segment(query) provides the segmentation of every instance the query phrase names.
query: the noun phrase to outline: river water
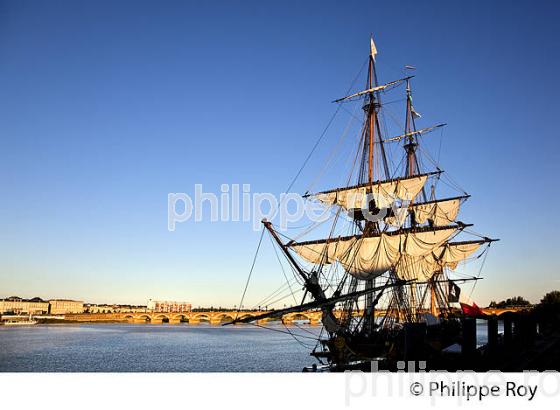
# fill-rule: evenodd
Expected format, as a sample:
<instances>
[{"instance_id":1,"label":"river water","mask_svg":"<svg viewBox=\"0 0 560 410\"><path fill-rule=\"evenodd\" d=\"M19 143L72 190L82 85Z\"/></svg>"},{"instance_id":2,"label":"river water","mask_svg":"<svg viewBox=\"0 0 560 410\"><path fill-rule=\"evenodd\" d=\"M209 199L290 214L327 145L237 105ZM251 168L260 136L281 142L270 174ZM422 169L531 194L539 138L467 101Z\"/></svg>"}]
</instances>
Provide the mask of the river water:
<instances>
[{"instance_id":1,"label":"river water","mask_svg":"<svg viewBox=\"0 0 560 410\"><path fill-rule=\"evenodd\" d=\"M290 331L300 336L298 339L309 347L302 346L291 335L284 333L287 329L281 325L269 325L274 331L248 325L223 327L207 325L83 324L64 324L64 325L0 326L0 371L65 372L259 372L299 372L316 361L308 354L316 342L305 337L318 337L321 327L304 325L299 327L291 326Z\"/></svg>"},{"instance_id":2,"label":"river water","mask_svg":"<svg viewBox=\"0 0 560 410\"><path fill-rule=\"evenodd\" d=\"M65 324L61 325L44 325L13 327L0 325L0 371L26 372L300 372L303 368L317 362L309 354L315 343L321 327L304 325L288 327L289 331L298 336L299 343L290 335L282 325L268 325L272 330L247 325L239 326L184 325L106 324ZM477 328L479 345L486 342L486 327L484 321L479 321Z\"/></svg>"}]
</instances>

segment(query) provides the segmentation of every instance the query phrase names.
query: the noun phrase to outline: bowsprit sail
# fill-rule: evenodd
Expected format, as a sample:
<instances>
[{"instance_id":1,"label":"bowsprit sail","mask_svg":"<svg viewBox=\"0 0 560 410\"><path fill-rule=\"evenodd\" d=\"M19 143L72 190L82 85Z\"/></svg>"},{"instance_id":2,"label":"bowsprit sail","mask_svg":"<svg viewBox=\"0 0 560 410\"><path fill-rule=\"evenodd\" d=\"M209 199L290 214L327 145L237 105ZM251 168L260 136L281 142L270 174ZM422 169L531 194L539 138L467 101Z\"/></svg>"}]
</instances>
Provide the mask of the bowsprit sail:
<instances>
[{"instance_id":1,"label":"bowsprit sail","mask_svg":"<svg viewBox=\"0 0 560 410\"><path fill-rule=\"evenodd\" d=\"M327 237L302 240L284 237L269 221L263 220L264 226L283 253L305 291L301 304L287 308L264 313L256 317L237 319L233 323L259 320L311 309L320 310L326 336L320 340L312 354L320 360L326 360L331 369L345 369L351 364L378 358L405 358L402 332L406 327L431 324L441 325L459 313L460 283L479 278L454 272L461 263L482 256L494 240L469 231L471 225L459 221L460 208L469 197L465 191L453 196L439 194L440 183L446 176L436 162L432 168L423 167L422 155L426 154L421 145L426 134L442 128L446 124L417 128L416 121L420 116L412 105L412 76L380 84L377 79L376 62L377 49L372 38L365 89L333 101L338 104L360 104L363 111L363 122L359 132L355 158L350 174L353 180L346 185L306 194L305 198L328 208L333 218ZM404 87L405 120L396 137L384 137L382 123L386 109L382 99L386 94L399 92ZM347 235L340 235L337 228L344 224ZM398 162L389 157L390 152L397 153ZM457 238L468 234L477 236L470 239Z\"/></svg>"}]
</instances>

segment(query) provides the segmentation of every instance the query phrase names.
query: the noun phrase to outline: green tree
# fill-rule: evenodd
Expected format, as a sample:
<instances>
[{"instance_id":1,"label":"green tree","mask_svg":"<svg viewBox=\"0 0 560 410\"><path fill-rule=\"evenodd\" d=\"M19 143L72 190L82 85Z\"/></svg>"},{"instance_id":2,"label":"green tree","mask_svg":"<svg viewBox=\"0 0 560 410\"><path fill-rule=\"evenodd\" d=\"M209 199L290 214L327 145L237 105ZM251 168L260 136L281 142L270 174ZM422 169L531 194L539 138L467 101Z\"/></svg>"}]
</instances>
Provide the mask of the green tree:
<instances>
[{"instance_id":1,"label":"green tree","mask_svg":"<svg viewBox=\"0 0 560 410\"><path fill-rule=\"evenodd\" d=\"M548 293L544 295L540 302L543 305L560 305L560 291L555 290Z\"/></svg>"},{"instance_id":2,"label":"green tree","mask_svg":"<svg viewBox=\"0 0 560 410\"><path fill-rule=\"evenodd\" d=\"M520 296L515 297L511 298L510 302L512 306L527 306L532 304L527 300Z\"/></svg>"},{"instance_id":3,"label":"green tree","mask_svg":"<svg viewBox=\"0 0 560 410\"><path fill-rule=\"evenodd\" d=\"M560 323L560 291L551 291L543 296L540 303L536 306L534 314L539 321L543 328L554 329L556 332Z\"/></svg>"},{"instance_id":4,"label":"green tree","mask_svg":"<svg viewBox=\"0 0 560 410\"><path fill-rule=\"evenodd\" d=\"M516 297L509 298L500 302L496 304L496 307L501 308L515 306L528 306L532 304L527 300L520 296L516 296Z\"/></svg>"}]
</instances>

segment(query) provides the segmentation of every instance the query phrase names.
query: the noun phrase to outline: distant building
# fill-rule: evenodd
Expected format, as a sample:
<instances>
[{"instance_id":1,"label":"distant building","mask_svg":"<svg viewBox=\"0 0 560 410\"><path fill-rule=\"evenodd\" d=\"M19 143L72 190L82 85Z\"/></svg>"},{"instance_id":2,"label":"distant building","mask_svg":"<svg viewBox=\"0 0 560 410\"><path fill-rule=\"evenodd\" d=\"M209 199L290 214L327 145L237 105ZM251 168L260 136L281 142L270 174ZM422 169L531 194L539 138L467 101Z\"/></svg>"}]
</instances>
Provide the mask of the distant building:
<instances>
[{"instance_id":1,"label":"distant building","mask_svg":"<svg viewBox=\"0 0 560 410\"><path fill-rule=\"evenodd\" d=\"M123 313L143 313L147 311L147 306L137 305L117 305L116 308L116 312Z\"/></svg>"},{"instance_id":2,"label":"distant building","mask_svg":"<svg viewBox=\"0 0 560 410\"><path fill-rule=\"evenodd\" d=\"M84 312L87 313L97 314L108 313L141 313L146 312L147 308L146 306L126 305L119 305L97 304L84 304Z\"/></svg>"},{"instance_id":3,"label":"distant building","mask_svg":"<svg viewBox=\"0 0 560 410\"><path fill-rule=\"evenodd\" d=\"M115 313L115 308L113 305L101 304L85 304L84 307L84 313L98 314L101 313Z\"/></svg>"},{"instance_id":4,"label":"distant building","mask_svg":"<svg viewBox=\"0 0 560 410\"><path fill-rule=\"evenodd\" d=\"M49 313L54 315L58 314L62 314L83 313L84 311L84 305L82 301L77 301L65 299L54 299L49 301Z\"/></svg>"},{"instance_id":5,"label":"distant building","mask_svg":"<svg viewBox=\"0 0 560 410\"><path fill-rule=\"evenodd\" d=\"M159 301L150 299L147 305L147 309L154 312L166 312L179 313L190 312L192 308L192 304L187 302L167 301Z\"/></svg>"},{"instance_id":6,"label":"distant building","mask_svg":"<svg viewBox=\"0 0 560 410\"><path fill-rule=\"evenodd\" d=\"M49 309L49 303L37 297L30 299L23 299L17 296L13 296L8 298L0 300L0 314L44 314L48 313Z\"/></svg>"}]
</instances>

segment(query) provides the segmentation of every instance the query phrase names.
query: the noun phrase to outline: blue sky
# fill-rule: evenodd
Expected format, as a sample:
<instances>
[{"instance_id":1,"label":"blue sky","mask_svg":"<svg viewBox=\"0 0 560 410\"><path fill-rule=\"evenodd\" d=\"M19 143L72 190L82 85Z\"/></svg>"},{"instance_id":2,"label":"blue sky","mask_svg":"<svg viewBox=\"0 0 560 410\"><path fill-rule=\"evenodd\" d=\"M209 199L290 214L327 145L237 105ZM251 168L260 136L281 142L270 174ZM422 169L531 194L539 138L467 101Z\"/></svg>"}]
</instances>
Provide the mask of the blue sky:
<instances>
[{"instance_id":1,"label":"blue sky","mask_svg":"<svg viewBox=\"0 0 560 410\"><path fill-rule=\"evenodd\" d=\"M170 233L167 229L167 193L194 191L194 184L202 184L206 191L219 192L221 184L251 184L253 192L283 192L337 107L329 102L345 93L367 56L369 36L373 32L378 48L378 67L381 80L398 78L405 63L417 66L414 88L416 108L424 115L421 127L444 121L449 124L442 138L441 165L472 197L465 207L462 220L474 223L476 230L502 240L492 248L473 298L480 304L520 294L536 302L545 291L560 287L556 263L558 218L552 205L560 200L557 188L559 153L557 114L559 89L556 75L560 61L557 24L560 8L555 2L371 2L288 2L0 1L0 295L80 298L92 302L144 303L149 298L189 299L196 305L231 305L238 303L259 235L249 223L186 222ZM254 300L283 280L271 250L267 249L254 270L257 284L248 291ZM293 188L301 193L315 176L328 150L319 149ZM325 148L335 144L349 114L345 112L324 140Z\"/></svg>"}]
</instances>

